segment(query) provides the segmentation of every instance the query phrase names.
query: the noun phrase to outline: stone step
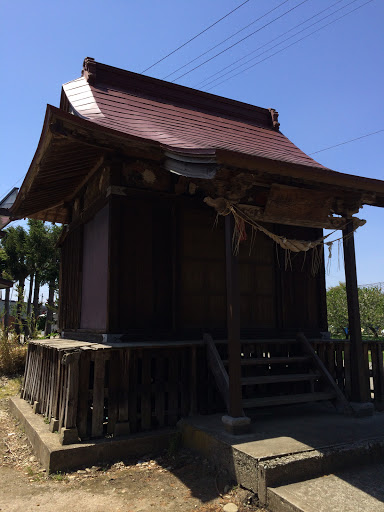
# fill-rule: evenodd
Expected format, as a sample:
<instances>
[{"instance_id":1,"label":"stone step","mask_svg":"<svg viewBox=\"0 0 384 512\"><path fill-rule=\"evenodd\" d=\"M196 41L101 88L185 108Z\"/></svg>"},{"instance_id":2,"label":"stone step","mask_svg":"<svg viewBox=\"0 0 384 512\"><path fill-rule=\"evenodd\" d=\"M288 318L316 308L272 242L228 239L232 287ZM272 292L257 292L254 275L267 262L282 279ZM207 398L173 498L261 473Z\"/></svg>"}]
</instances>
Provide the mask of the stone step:
<instances>
[{"instance_id":1,"label":"stone step","mask_svg":"<svg viewBox=\"0 0 384 512\"><path fill-rule=\"evenodd\" d=\"M353 468L307 480L274 488L268 488L268 509L272 512L366 512L384 512L384 464L374 464L366 466Z\"/></svg>"}]
</instances>

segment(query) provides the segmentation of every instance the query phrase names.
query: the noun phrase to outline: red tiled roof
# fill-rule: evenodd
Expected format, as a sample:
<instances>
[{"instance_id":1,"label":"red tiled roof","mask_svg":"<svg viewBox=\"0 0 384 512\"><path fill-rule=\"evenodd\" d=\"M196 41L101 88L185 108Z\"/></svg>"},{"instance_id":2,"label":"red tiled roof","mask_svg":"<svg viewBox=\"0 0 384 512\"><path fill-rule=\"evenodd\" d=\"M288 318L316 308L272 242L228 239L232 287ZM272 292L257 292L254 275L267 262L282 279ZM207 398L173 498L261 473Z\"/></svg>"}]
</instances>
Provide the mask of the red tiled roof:
<instances>
[{"instance_id":1,"label":"red tiled roof","mask_svg":"<svg viewBox=\"0 0 384 512\"><path fill-rule=\"evenodd\" d=\"M167 150L190 153L213 153L218 149L321 169L326 169L303 152L279 131L274 128L270 110L260 108L133 73L88 60L92 73L88 73L86 59L84 76L63 86L68 110L94 123L131 135L159 143ZM85 79L90 76L89 82Z\"/></svg>"}]
</instances>

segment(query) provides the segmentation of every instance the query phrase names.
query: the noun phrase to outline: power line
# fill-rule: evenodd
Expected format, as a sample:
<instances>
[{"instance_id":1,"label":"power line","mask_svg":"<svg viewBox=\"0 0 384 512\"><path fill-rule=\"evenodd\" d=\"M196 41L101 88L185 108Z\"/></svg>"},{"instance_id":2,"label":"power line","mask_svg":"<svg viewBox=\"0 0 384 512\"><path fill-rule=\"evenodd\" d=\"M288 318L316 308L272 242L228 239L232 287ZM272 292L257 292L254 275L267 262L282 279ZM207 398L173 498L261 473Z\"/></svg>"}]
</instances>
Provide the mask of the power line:
<instances>
[{"instance_id":1,"label":"power line","mask_svg":"<svg viewBox=\"0 0 384 512\"><path fill-rule=\"evenodd\" d=\"M223 40L219 43L209 49L190 61L175 70L162 78L164 80L196 61L230 39L234 37L241 32L245 30L275 10L276 10L289 1L290 0L285 0L274 8L264 14L250 23L228 37Z\"/></svg>"},{"instance_id":2,"label":"power line","mask_svg":"<svg viewBox=\"0 0 384 512\"><path fill-rule=\"evenodd\" d=\"M25 177L23 176L19 178L8 190L3 196L4 197L10 192L11 192L14 187Z\"/></svg>"},{"instance_id":3,"label":"power line","mask_svg":"<svg viewBox=\"0 0 384 512\"><path fill-rule=\"evenodd\" d=\"M142 71L141 73L144 73L158 64L184 47L204 33L206 32L213 27L226 18L239 9L244 5L250 1L251 0L246 0L243 2L235 8L209 26L175 49L162 58L157 61L153 64Z\"/></svg>"},{"instance_id":4,"label":"power line","mask_svg":"<svg viewBox=\"0 0 384 512\"><path fill-rule=\"evenodd\" d=\"M223 50L201 63L190 70L184 73L176 78L171 82L174 82L187 75L197 69L216 58L229 50L260 31L273 23L291 12L299 7L310 0L303 0L298 4L274 19L264 25L255 31L229 46Z\"/></svg>"},{"instance_id":5,"label":"power line","mask_svg":"<svg viewBox=\"0 0 384 512\"><path fill-rule=\"evenodd\" d=\"M380 129L380 130L367 134L361 136L353 139L348 140L332 146L324 148L320 150L310 153L309 154L309 155L313 155L336 147L350 143L376 134L379 133L384 132L384 129Z\"/></svg>"},{"instance_id":6,"label":"power line","mask_svg":"<svg viewBox=\"0 0 384 512\"><path fill-rule=\"evenodd\" d=\"M368 1L345 14L339 17L307 35L290 44L274 53L270 55L241 71L229 77L214 85L208 89L205 89L208 91L235 77L245 72L259 64L267 60L296 44L307 38L330 25L343 18L364 6L372 2L374 0L368 0Z\"/></svg>"},{"instance_id":7,"label":"power line","mask_svg":"<svg viewBox=\"0 0 384 512\"><path fill-rule=\"evenodd\" d=\"M235 66L233 69L212 80L205 85L206 86L216 81L230 73L240 68L253 60L258 57L302 32L308 29L312 26L323 21L323 20L350 5L350 3L338 9L327 16L310 25L293 35L261 53L256 56L237 66L235 65L237 64L251 55L255 53L271 43L282 37L293 30L306 23L312 19L318 16L324 12L330 9L344 0L338 0L335 3L325 9L324 9L288 30L259 47L233 62L233 63L229 65L224 67L218 71L209 76L192 87L198 87L209 80L211 78L221 73L227 69ZM352 3L358 0L353 0Z\"/></svg>"}]
</instances>

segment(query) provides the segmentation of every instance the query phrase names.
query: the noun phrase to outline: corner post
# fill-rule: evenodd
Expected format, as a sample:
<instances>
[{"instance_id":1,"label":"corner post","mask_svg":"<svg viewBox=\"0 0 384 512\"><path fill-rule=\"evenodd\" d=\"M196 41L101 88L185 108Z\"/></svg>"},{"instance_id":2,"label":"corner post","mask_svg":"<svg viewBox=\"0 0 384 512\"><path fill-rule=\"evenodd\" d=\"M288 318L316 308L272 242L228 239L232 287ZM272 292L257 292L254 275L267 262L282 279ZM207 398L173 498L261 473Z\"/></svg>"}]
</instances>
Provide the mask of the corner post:
<instances>
[{"instance_id":1,"label":"corner post","mask_svg":"<svg viewBox=\"0 0 384 512\"><path fill-rule=\"evenodd\" d=\"M241 362L240 323L240 294L238 272L238 258L233 252L233 238L235 225L234 216L231 214L225 217L225 233L226 267L227 307L228 358L229 360L229 415L222 418L226 430L233 434L241 434L249 431L250 423L250 419L244 416L242 408Z\"/></svg>"},{"instance_id":2,"label":"corner post","mask_svg":"<svg viewBox=\"0 0 384 512\"><path fill-rule=\"evenodd\" d=\"M368 369L366 366L364 358L361 331L361 326L356 268L353 220L349 218L342 232L343 236L343 242L345 273L348 313L351 353L351 400L354 402L368 402L370 399Z\"/></svg>"}]
</instances>

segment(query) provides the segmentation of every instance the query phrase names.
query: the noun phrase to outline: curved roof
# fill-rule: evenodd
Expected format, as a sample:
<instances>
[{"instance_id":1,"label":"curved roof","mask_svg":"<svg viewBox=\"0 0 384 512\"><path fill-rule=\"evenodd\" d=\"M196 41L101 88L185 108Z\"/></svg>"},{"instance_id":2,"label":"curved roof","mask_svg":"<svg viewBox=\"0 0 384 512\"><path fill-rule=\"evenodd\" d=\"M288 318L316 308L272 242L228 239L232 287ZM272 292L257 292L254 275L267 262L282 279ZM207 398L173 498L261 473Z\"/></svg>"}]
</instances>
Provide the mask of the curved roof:
<instances>
[{"instance_id":1,"label":"curved roof","mask_svg":"<svg viewBox=\"0 0 384 512\"><path fill-rule=\"evenodd\" d=\"M70 112L105 127L161 144L166 149L190 154L212 152L216 150L229 150L247 155L316 168L325 169L325 167L308 156L279 131L276 112L272 109L265 109L246 104L130 72L121 70L85 59L83 77L64 84L62 104Z\"/></svg>"},{"instance_id":2,"label":"curved roof","mask_svg":"<svg viewBox=\"0 0 384 512\"><path fill-rule=\"evenodd\" d=\"M68 222L70 218L70 203L89 178L103 163L108 154L124 154L136 158L146 158L160 163L163 168L185 175L208 179L213 178L220 166L251 172L250 181L255 171L267 174L271 183L282 178L324 189L330 187L345 195L361 198L360 203L384 206L384 182L337 172L325 167L305 154L279 131L278 115L275 110L262 108L108 66L86 57L83 66L82 77L63 85L60 109L48 105L41 136L36 152L11 211L14 217L33 217L54 222Z\"/></svg>"}]
</instances>

